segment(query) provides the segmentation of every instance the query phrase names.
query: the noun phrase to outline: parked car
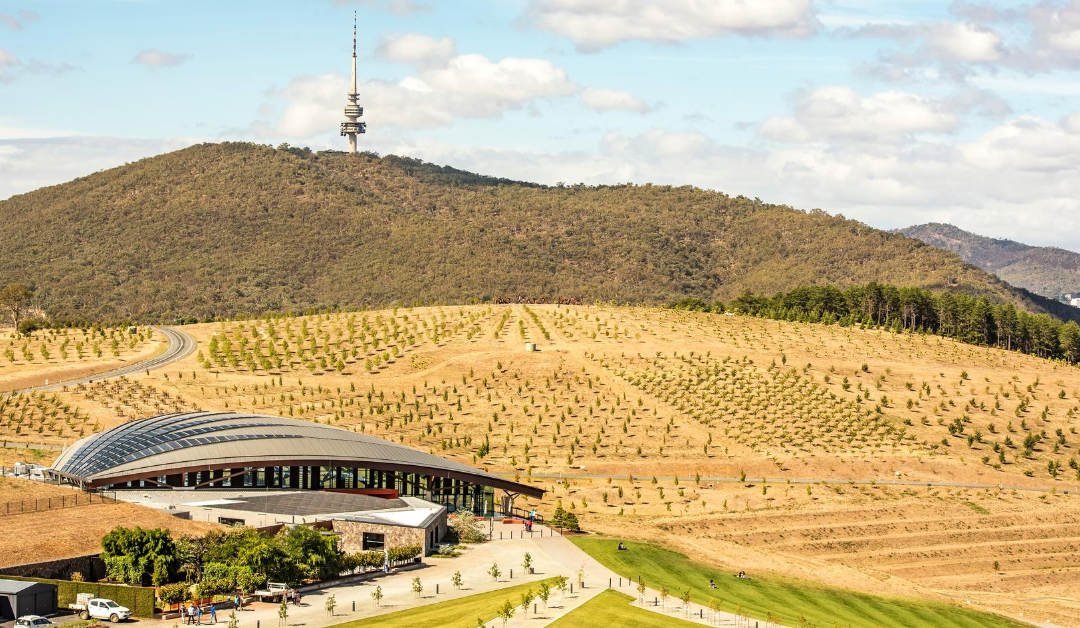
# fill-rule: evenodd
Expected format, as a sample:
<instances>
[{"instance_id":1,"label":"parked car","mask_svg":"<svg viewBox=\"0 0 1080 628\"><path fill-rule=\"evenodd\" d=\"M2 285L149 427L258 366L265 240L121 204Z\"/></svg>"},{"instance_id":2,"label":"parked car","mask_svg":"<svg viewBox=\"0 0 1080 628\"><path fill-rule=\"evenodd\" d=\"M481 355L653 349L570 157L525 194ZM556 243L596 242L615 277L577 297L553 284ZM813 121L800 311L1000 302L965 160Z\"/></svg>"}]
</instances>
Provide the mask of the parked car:
<instances>
[{"instance_id":1,"label":"parked car","mask_svg":"<svg viewBox=\"0 0 1080 628\"><path fill-rule=\"evenodd\" d=\"M54 628L58 625L49 619L38 615L28 615L17 618L13 628Z\"/></svg>"},{"instance_id":2,"label":"parked car","mask_svg":"<svg viewBox=\"0 0 1080 628\"><path fill-rule=\"evenodd\" d=\"M113 623L131 618L131 610L111 600L103 598L95 598L91 593L78 593L76 602L69 605L69 608L78 612L80 619L86 620L91 618L100 619L107 619Z\"/></svg>"},{"instance_id":3,"label":"parked car","mask_svg":"<svg viewBox=\"0 0 1080 628\"><path fill-rule=\"evenodd\" d=\"M253 594L262 601L272 601L277 602L281 600L292 596L293 590L284 583L268 582L266 589L258 590Z\"/></svg>"}]
</instances>

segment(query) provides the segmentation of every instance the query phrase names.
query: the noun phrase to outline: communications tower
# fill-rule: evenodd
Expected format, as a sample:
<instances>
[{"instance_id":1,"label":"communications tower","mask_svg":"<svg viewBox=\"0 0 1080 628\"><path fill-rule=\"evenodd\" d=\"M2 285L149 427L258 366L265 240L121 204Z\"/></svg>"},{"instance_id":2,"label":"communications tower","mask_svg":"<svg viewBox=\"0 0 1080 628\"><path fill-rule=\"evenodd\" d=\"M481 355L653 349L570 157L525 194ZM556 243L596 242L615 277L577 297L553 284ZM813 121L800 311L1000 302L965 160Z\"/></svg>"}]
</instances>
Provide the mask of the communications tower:
<instances>
[{"instance_id":1,"label":"communications tower","mask_svg":"<svg viewBox=\"0 0 1080 628\"><path fill-rule=\"evenodd\" d=\"M352 77L351 90L347 95L347 103L344 109L346 120L340 124L340 136L348 136L349 148L348 152L355 154L357 150L357 135L366 133L366 123L357 121L363 114L363 108L357 104L357 89L356 28L356 13L354 12L353 48L352 53Z\"/></svg>"}]
</instances>

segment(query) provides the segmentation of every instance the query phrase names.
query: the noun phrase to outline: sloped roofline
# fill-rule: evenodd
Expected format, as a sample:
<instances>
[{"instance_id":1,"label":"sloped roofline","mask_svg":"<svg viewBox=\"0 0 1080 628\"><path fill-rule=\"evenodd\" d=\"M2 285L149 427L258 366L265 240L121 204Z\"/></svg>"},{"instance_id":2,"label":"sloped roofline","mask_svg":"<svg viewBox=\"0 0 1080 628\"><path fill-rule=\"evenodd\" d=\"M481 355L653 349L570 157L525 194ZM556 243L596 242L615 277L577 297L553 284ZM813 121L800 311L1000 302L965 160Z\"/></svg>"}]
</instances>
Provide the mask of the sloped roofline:
<instances>
[{"instance_id":1,"label":"sloped roofline","mask_svg":"<svg viewBox=\"0 0 1080 628\"><path fill-rule=\"evenodd\" d=\"M302 466L339 466L414 473L455 479L519 494L541 497L545 491L535 486L512 481L468 465L374 437L331 426L296 419L243 413L193 412L157 416L128 422L78 441L61 455L48 470L50 474L91 488L172 474L242 467Z\"/></svg>"}]
</instances>

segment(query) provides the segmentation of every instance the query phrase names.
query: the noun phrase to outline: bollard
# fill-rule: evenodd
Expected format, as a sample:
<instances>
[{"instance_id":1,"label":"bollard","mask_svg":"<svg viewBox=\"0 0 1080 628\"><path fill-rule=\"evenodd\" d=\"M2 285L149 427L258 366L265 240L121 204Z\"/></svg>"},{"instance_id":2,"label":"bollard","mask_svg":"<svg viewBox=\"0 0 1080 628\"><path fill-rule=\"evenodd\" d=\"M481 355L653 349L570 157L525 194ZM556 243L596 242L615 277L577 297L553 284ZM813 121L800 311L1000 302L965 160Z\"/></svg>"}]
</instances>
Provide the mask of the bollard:
<instances>
[{"instance_id":1,"label":"bollard","mask_svg":"<svg viewBox=\"0 0 1080 628\"><path fill-rule=\"evenodd\" d=\"M356 603L354 599L352 602L352 612L355 612L355 605Z\"/></svg>"},{"instance_id":2,"label":"bollard","mask_svg":"<svg viewBox=\"0 0 1080 628\"><path fill-rule=\"evenodd\" d=\"M436 587L436 595L440 594L439 593L439 585L437 582Z\"/></svg>"},{"instance_id":3,"label":"bollard","mask_svg":"<svg viewBox=\"0 0 1080 628\"><path fill-rule=\"evenodd\" d=\"M570 583L570 594L573 594L573 583Z\"/></svg>"},{"instance_id":4,"label":"bollard","mask_svg":"<svg viewBox=\"0 0 1080 628\"><path fill-rule=\"evenodd\" d=\"M620 576L619 581L619 586L621 589L622 585L622 579Z\"/></svg>"},{"instance_id":5,"label":"bollard","mask_svg":"<svg viewBox=\"0 0 1080 628\"><path fill-rule=\"evenodd\" d=\"M612 580L609 576L609 588L611 588L612 584Z\"/></svg>"},{"instance_id":6,"label":"bollard","mask_svg":"<svg viewBox=\"0 0 1080 628\"><path fill-rule=\"evenodd\" d=\"M511 580L513 577L513 569L511 568L509 572L509 576Z\"/></svg>"},{"instance_id":7,"label":"bollard","mask_svg":"<svg viewBox=\"0 0 1080 628\"><path fill-rule=\"evenodd\" d=\"M659 605L658 598L655 598L654 596L654 606L655 606Z\"/></svg>"},{"instance_id":8,"label":"bollard","mask_svg":"<svg viewBox=\"0 0 1080 628\"><path fill-rule=\"evenodd\" d=\"M258 620L256 622L256 628L260 628L260 624L261 622L262 621Z\"/></svg>"},{"instance_id":9,"label":"bollard","mask_svg":"<svg viewBox=\"0 0 1080 628\"><path fill-rule=\"evenodd\" d=\"M534 604L534 617L537 613L537 604Z\"/></svg>"},{"instance_id":10,"label":"bollard","mask_svg":"<svg viewBox=\"0 0 1080 628\"><path fill-rule=\"evenodd\" d=\"M503 540L503 533L504 532L500 531L500 540Z\"/></svg>"}]
</instances>

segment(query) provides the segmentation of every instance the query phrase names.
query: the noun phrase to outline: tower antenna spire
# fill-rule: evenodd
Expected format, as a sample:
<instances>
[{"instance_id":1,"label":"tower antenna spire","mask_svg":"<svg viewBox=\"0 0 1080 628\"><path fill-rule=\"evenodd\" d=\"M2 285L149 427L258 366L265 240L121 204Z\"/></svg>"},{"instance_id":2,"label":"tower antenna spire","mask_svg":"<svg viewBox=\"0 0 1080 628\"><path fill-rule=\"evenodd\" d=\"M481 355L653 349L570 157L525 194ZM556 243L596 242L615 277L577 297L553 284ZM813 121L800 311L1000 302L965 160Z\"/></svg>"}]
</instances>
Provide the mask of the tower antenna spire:
<instances>
[{"instance_id":1,"label":"tower antenna spire","mask_svg":"<svg viewBox=\"0 0 1080 628\"><path fill-rule=\"evenodd\" d=\"M341 123L340 134L348 137L349 147L349 153L357 153L357 135L366 133L366 123L357 121L363 114L363 108L358 105L357 80L357 59L356 55L357 35L357 12L354 11L353 45L352 52L352 72L351 89L347 96L347 103L344 109L346 121Z\"/></svg>"}]
</instances>

